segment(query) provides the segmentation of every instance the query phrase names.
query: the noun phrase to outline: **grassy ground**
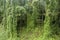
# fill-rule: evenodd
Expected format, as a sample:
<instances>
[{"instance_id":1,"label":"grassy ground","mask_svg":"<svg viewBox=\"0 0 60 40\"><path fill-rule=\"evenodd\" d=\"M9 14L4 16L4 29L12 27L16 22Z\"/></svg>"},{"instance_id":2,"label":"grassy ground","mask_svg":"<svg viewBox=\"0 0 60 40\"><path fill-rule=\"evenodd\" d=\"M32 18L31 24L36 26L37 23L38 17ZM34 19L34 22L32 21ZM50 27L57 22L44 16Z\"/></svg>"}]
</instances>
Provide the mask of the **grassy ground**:
<instances>
[{"instance_id":1,"label":"grassy ground","mask_svg":"<svg viewBox=\"0 0 60 40\"><path fill-rule=\"evenodd\" d=\"M39 38L41 34L41 33L40 29L36 28L34 29L32 29L28 31L29 30L26 30L20 31L20 39L23 40L37 40L37 38Z\"/></svg>"},{"instance_id":2,"label":"grassy ground","mask_svg":"<svg viewBox=\"0 0 60 40\"><path fill-rule=\"evenodd\" d=\"M34 28L36 29L32 29L28 31L29 30L24 29L20 30L20 40L42 40L42 37L41 36L43 32L39 27ZM60 40L60 36L58 35L52 35L54 36L50 35L53 37L47 37L49 38L44 40Z\"/></svg>"},{"instance_id":3,"label":"grassy ground","mask_svg":"<svg viewBox=\"0 0 60 40\"><path fill-rule=\"evenodd\" d=\"M36 27L35 29L28 30L24 28L20 30L20 38L17 40L43 40L41 39L42 37L41 36L43 32L41 28L40 30L40 27ZM0 27L0 40L11 40L7 38L7 35L3 27L2 26L1 24ZM60 40L60 35L54 35L54 36L47 39L44 40ZM13 40L13 39L12 38L12 40Z\"/></svg>"}]
</instances>

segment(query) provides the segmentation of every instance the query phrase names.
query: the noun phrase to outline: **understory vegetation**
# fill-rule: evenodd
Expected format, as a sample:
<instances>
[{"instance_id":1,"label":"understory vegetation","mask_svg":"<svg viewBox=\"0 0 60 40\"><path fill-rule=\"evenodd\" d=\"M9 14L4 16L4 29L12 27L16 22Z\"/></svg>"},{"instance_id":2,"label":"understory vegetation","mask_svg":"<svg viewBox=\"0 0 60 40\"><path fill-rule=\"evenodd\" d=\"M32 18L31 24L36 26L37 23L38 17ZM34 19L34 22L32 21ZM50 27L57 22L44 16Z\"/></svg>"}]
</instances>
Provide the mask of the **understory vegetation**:
<instances>
[{"instance_id":1,"label":"understory vegetation","mask_svg":"<svg viewBox=\"0 0 60 40\"><path fill-rule=\"evenodd\" d=\"M60 0L0 0L0 40L60 40Z\"/></svg>"}]
</instances>

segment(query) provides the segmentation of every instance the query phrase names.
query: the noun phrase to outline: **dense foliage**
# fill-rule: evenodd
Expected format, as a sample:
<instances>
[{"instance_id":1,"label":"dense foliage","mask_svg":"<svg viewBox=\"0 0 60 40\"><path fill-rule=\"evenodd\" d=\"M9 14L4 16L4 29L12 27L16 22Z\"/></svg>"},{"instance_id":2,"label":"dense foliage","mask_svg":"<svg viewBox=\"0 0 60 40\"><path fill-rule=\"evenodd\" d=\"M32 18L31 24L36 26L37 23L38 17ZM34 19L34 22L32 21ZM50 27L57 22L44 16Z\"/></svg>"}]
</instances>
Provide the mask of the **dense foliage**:
<instances>
[{"instance_id":1,"label":"dense foliage","mask_svg":"<svg viewBox=\"0 0 60 40\"><path fill-rule=\"evenodd\" d=\"M0 0L0 40L60 40L60 0Z\"/></svg>"}]
</instances>

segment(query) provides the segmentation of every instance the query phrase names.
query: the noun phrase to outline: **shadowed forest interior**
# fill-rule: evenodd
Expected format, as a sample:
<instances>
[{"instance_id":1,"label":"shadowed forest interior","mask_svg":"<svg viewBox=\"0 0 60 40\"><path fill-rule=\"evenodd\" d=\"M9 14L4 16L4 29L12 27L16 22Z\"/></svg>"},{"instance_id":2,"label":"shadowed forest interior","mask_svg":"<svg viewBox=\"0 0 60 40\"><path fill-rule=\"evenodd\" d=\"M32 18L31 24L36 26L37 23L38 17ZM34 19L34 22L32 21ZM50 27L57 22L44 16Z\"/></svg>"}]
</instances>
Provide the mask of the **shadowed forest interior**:
<instances>
[{"instance_id":1,"label":"shadowed forest interior","mask_svg":"<svg viewBox=\"0 0 60 40\"><path fill-rule=\"evenodd\" d=\"M60 0L0 0L0 40L60 40Z\"/></svg>"}]
</instances>

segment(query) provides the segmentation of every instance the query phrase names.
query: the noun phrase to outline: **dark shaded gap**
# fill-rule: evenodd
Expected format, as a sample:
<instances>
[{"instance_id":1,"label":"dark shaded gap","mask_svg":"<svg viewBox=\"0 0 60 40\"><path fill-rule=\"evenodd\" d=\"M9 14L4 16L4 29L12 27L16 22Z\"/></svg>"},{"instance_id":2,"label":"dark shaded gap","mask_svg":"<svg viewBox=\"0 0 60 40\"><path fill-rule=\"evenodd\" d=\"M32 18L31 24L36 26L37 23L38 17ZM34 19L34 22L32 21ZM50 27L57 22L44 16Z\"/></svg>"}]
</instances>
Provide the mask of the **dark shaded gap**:
<instances>
[{"instance_id":1,"label":"dark shaded gap","mask_svg":"<svg viewBox=\"0 0 60 40\"><path fill-rule=\"evenodd\" d=\"M17 19L17 25L16 29L17 31L17 37L19 37L20 31L20 30L24 30L22 29L27 27L27 18L26 14L24 15L18 16Z\"/></svg>"}]
</instances>

